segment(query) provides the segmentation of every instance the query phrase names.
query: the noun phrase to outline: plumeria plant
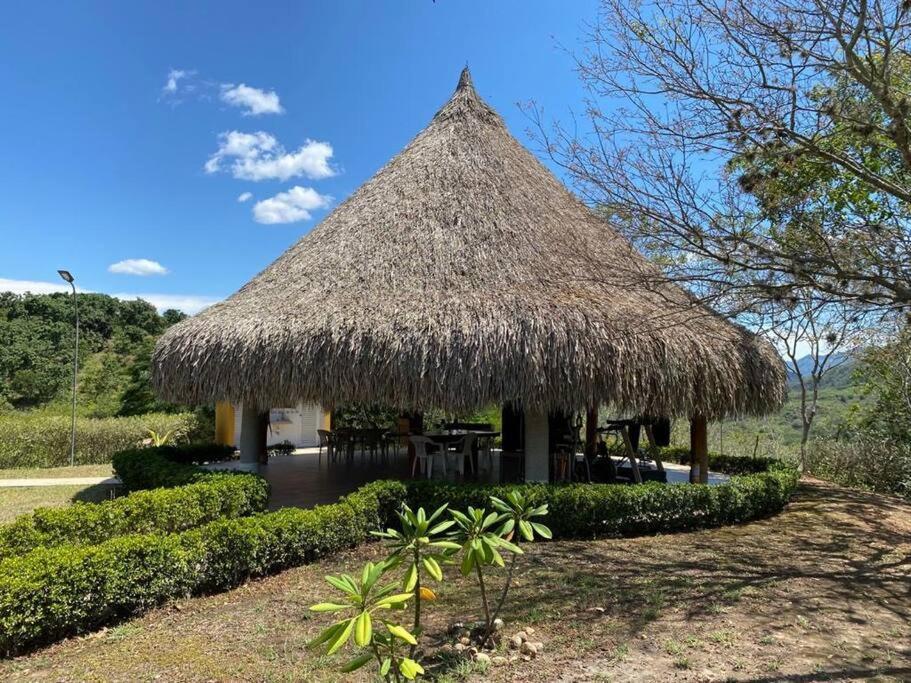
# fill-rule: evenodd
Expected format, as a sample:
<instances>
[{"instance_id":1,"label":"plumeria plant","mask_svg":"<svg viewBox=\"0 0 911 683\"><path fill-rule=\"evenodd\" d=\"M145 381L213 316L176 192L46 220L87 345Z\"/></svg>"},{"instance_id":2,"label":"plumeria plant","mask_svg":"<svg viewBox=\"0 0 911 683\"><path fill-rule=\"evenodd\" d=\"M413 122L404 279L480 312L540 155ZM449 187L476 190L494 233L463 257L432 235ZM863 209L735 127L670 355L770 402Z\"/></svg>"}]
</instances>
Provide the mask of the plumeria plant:
<instances>
[{"instance_id":1,"label":"plumeria plant","mask_svg":"<svg viewBox=\"0 0 911 683\"><path fill-rule=\"evenodd\" d=\"M504 550L514 554L523 554L523 550L506 538L511 532L515 522L496 511L488 513L483 509L475 509L469 505L467 514L454 510L450 512L457 525L450 539L459 544L462 558L460 569L463 576L468 576L474 571L478 582L485 621L485 643L493 629L493 618L490 608L484 574L484 567L492 566L505 567L505 562L500 551Z\"/></svg>"},{"instance_id":2,"label":"plumeria plant","mask_svg":"<svg viewBox=\"0 0 911 683\"><path fill-rule=\"evenodd\" d=\"M397 513L401 526L401 531L390 528L383 532L372 532L377 536L385 540L391 550L390 559L404 563L406 568L403 580L403 590L413 594L414 610L413 633L419 637L421 633L421 603L426 600L436 600L436 595L421 578L428 577L438 582L443 580L442 565L453 552L460 550L458 544L443 537L444 532L454 525L454 520L439 520L448 507L444 504L428 516L423 508L413 511L405 504L401 511ZM413 657L416 647L415 643L410 650Z\"/></svg>"},{"instance_id":3,"label":"plumeria plant","mask_svg":"<svg viewBox=\"0 0 911 683\"><path fill-rule=\"evenodd\" d=\"M505 500L491 496L490 501L492 505L505 521L501 529L507 539L518 545L521 541L532 542L537 537L551 540L552 532L548 527L532 519L548 515L548 504L535 505L518 490L511 490L505 495ZM504 604L511 585L513 575L519 553L512 553L507 571L507 575L484 640L489 639L491 632L490 627L498 618Z\"/></svg>"},{"instance_id":4,"label":"plumeria plant","mask_svg":"<svg viewBox=\"0 0 911 683\"><path fill-rule=\"evenodd\" d=\"M344 617L322 631L308 646L312 648L324 647L326 655L333 655L353 638L356 646L364 650L343 667L343 672L353 672L375 659L379 667L380 676L386 681L413 680L424 671L420 664L409 656L407 648L417 643L415 636L401 625L381 616L386 610L404 609L412 594L408 592L396 592L399 584L391 583L378 588L379 579L397 562L393 560L377 563L367 562L359 580L347 574L325 577L327 582L344 594L343 602L324 602L313 605L310 609L315 612L341 613Z\"/></svg>"},{"instance_id":5,"label":"plumeria plant","mask_svg":"<svg viewBox=\"0 0 911 683\"><path fill-rule=\"evenodd\" d=\"M443 567L460 554L460 572L465 576L475 575L479 584L485 621L480 644L486 644L490 638L496 618L505 601L515 566L515 558L523 552L517 542L552 537L549 528L531 519L547 515L547 505L535 506L517 492L509 492L504 499L492 498L493 512L468 507L467 514L449 509L449 519L443 519L448 507L443 505L428 516L423 508L414 511L406 505L397 513L401 528L373 533L385 541L390 553L383 562L365 564L359 580L347 574L325 577L328 583L343 593L343 601L320 603L312 606L311 611L341 614L342 618L324 629L308 646L323 649L328 656L334 654L353 640L360 653L344 665L343 672L352 672L375 660L381 680L392 682L415 679L425 673L416 655L421 633L421 602L436 600L436 594L427 584L443 581ZM502 552L511 554L506 582L494 611L490 609L484 572L487 567L507 567ZM414 604L413 621L410 629L382 615L407 609L409 601ZM379 586L381 578L403 565L404 571L399 579Z\"/></svg>"}]
</instances>

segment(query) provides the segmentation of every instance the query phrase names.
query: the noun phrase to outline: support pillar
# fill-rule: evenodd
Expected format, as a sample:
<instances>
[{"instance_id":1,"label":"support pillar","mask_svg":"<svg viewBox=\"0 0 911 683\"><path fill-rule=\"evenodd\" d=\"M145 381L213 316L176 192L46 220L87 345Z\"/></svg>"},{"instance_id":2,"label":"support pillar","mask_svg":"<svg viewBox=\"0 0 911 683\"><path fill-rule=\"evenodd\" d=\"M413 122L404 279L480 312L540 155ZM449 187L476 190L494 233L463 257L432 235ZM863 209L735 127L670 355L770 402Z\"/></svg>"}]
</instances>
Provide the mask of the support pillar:
<instances>
[{"instance_id":1,"label":"support pillar","mask_svg":"<svg viewBox=\"0 0 911 683\"><path fill-rule=\"evenodd\" d=\"M549 423L549 418L547 412L526 412L524 418L524 444L525 466L525 480L529 482L550 482Z\"/></svg>"},{"instance_id":2,"label":"support pillar","mask_svg":"<svg viewBox=\"0 0 911 683\"><path fill-rule=\"evenodd\" d=\"M239 442L240 456L239 469L247 471L257 471L260 464L267 462L267 454L266 450L269 415L268 411L261 412L251 407L243 406L241 410L241 430Z\"/></svg>"},{"instance_id":3,"label":"support pillar","mask_svg":"<svg viewBox=\"0 0 911 683\"><path fill-rule=\"evenodd\" d=\"M234 433L234 407L230 402L224 401L220 401L216 403L215 412L215 442L221 445L231 446L235 446Z\"/></svg>"},{"instance_id":4,"label":"support pillar","mask_svg":"<svg viewBox=\"0 0 911 683\"><path fill-rule=\"evenodd\" d=\"M690 428L690 453L691 457L690 482L708 484L708 438L707 421L704 416L696 415L691 419Z\"/></svg>"},{"instance_id":5,"label":"support pillar","mask_svg":"<svg viewBox=\"0 0 911 683\"><path fill-rule=\"evenodd\" d=\"M590 407L586 412L585 435L585 445L584 450L585 456L588 461L592 461L597 455L597 435L598 407Z\"/></svg>"}]
</instances>

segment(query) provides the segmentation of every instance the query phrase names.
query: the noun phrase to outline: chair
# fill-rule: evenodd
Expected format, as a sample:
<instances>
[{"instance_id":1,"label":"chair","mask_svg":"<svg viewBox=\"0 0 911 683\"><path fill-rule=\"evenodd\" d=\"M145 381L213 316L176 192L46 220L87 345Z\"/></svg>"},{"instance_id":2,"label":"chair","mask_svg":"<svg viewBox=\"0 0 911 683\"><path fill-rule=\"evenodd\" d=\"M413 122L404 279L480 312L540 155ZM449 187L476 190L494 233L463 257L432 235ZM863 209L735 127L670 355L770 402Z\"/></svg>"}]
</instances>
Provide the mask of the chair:
<instances>
[{"instance_id":1,"label":"chair","mask_svg":"<svg viewBox=\"0 0 911 683\"><path fill-rule=\"evenodd\" d=\"M430 479L432 475L433 455L428 453L427 448L428 445L439 445L431 439L425 436L412 436L408 438L413 445L415 453L412 465L412 477L414 477L419 462L423 462L423 465L426 478ZM445 478L446 475L445 456L442 460L443 474Z\"/></svg>"},{"instance_id":2,"label":"chair","mask_svg":"<svg viewBox=\"0 0 911 683\"><path fill-rule=\"evenodd\" d=\"M321 459L324 448L326 449L327 455L327 462L331 461L333 454L333 449L331 439L331 434L328 430L318 429L317 431L319 442L318 463L321 463Z\"/></svg>"},{"instance_id":3,"label":"chair","mask_svg":"<svg viewBox=\"0 0 911 683\"><path fill-rule=\"evenodd\" d=\"M447 457L454 455L457 456L456 469L460 475L464 476L464 465L466 457L469 463L469 468L474 475L473 447L476 439L476 435L469 433L461 441L461 448L453 452L445 451ZM444 468L444 477L445 475L445 466Z\"/></svg>"}]
</instances>

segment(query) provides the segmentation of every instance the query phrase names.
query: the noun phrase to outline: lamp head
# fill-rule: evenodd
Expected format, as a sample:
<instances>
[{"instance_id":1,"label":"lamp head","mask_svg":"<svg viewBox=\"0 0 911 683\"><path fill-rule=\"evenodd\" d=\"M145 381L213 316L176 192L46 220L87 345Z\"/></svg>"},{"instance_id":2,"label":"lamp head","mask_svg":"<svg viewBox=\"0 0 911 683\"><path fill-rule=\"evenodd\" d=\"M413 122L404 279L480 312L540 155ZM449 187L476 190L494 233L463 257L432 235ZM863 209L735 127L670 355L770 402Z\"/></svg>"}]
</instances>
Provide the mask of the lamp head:
<instances>
[{"instance_id":1,"label":"lamp head","mask_svg":"<svg viewBox=\"0 0 911 683\"><path fill-rule=\"evenodd\" d=\"M74 282L74 278L70 272L66 270L57 270L58 273L62 279L68 283L72 284Z\"/></svg>"}]
</instances>

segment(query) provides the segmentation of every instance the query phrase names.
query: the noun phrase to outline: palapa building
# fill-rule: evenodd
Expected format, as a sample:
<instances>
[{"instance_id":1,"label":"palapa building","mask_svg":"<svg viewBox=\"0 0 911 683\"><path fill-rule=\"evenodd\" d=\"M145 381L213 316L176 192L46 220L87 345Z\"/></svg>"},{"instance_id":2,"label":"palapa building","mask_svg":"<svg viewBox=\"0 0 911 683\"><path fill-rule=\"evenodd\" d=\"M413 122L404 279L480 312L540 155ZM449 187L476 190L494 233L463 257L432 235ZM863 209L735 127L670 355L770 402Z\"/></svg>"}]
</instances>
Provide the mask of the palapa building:
<instances>
[{"instance_id":1,"label":"palapa building","mask_svg":"<svg viewBox=\"0 0 911 683\"><path fill-rule=\"evenodd\" d=\"M690 418L704 441L705 419L768 413L780 407L785 394L785 372L778 354L768 342L709 311L678 286L662 281L660 272L596 212L586 206L510 134L499 115L478 96L466 68L452 97L411 143L308 234L232 296L166 331L153 354L153 383L161 398L188 403L229 402L245 406L240 444L243 461L264 442L263 414L272 406L369 402L415 412L432 406L456 413L497 404L524 411L526 474L530 479L547 479L547 414L609 405L619 413Z\"/></svg>"}]
</instances>

